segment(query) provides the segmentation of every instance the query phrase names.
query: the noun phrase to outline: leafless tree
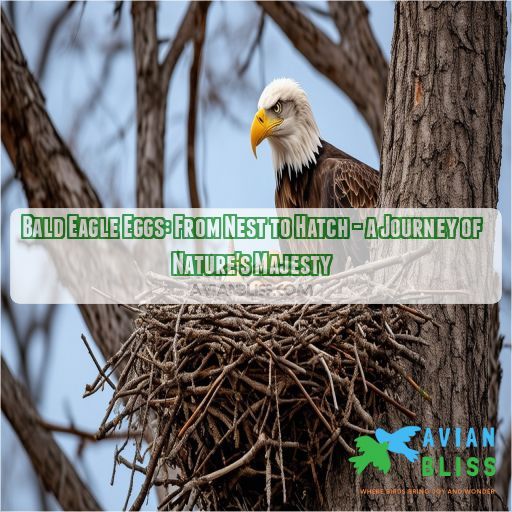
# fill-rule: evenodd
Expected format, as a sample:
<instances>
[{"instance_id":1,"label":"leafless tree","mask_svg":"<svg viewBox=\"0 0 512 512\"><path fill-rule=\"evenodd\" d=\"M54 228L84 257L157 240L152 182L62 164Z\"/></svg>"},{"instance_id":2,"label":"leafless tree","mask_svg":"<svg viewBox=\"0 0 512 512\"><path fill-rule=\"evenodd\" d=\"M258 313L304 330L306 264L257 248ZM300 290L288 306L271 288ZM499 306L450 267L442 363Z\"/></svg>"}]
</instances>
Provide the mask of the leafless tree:
<instances>
[{"instance_id":1,"label":"leafless tree","mask_svg":"<svg viewBox=\"0 0 512 512\"><path fill-rule=\"evenodd\" d=\"M247 57L235 67L242 77L261 42L265 24L270 18L316 70L336 85L354 104L370 128L377 147L382 149L382 206L496 207L501 151L501 130L503 106L503 70L506 28L505 5L500 3L422 4L413 3L397 4L391 63L389 67L371 29L365 4L358 2L330 2L327 10L289 2L259 2L261 14ZM224 102L216 89L220 80L202 59L209 2L191 2L174 36L166 43L157 36L157 5L152 2L134 2L131 7L136 82L137 170L136 203L138 207L163 207L165 138L168 89L175 67L188 43L193 46L187 128L187 159L190 205L200 207L195 144L198 109L203 97L222 107ZM2 142L21 182L29 207L99 207L103 204L97 191L54 126L46 110L45 101L35 76L42 80L50 46L61 22L71 13L74 3L64 5L54 18L35 75L28 68L13 27L2 8L1 92L2 106ZM442 329L431 328L421 335L433 341L435 356L427 356L432 363L416 380L428 382L435 403L444 405L441 411L424 401L416 405L426 419L441 418L454 424L484 424L497 413L486 406L490 393L490 369L496 358L496 316L489 306L432 306L429 314L444 321ZM28 452L36 471L64 508L98 508L96 502L48 432L53 426L41 420L2 360L2 408ZM131 330L133 313L117 306L81 305L80 310L96 345L106 359L113 355ZM423 509L433 506L425 496L408 502L399 495L382 503L380 497L360 497L356 491L360 485L343 465L327 479L325 497L328 508L382 507ZM478 495L462 498L452 494L437 507L491 509L490 498ZM340 39L333 41L308 15L308 8L333 21ZM399 468L407 483L416 487L416 478L406 466ZM45 443L46 451L33 450L33 439ZM110 49L112 56L127 46L122 41ZM116 21L122 15L123 3L115 3ZM201 69L205 76L205 92L199 89ZM26 408L18 408L19 397L24 396ZM391 426L400 420L390 413ZM62 467L66 468L64 484L60 477ZM63 460L50 468L48 461ZM110 73L107 58L103 73ZM454 195L453 180L459 185Z\"/></svg>"},{"instance_id":2,"label":"leafless tree","mask_svg":"<svg viewBox=\"0 0 512 512\"><path fill-rule=\"evenodd\" d=\"M380 204L386 207L469 207L496 208L501 158L501 137L504 95L504 63L506 43L506 24L505 3L397 3L395 10L395 27L388 85L381 159L382 176ZM404 389L397 390L409 403L414 403L424 424L471 425L488 425L495 413L497 394L490 386L491 370L495 364L496 322L493 305L433 305L424 309L442 325L419 333L432 342L428 350L421 349L430 363L415 378L424 383L432 397L432 401L419 400ZM369 509L425 510L435 508L447 510L493 510L491 495L407 495L357 497L357 488L370 486L366 476L357 482L352 475L342 469L328 483L329 506L339 509L351 508L357 501L358 508ZM396 470L406 488L429 487L429 482L412 470L412 465L399 463ZM489 487L489 483L482 474L474 478L468 476L443 478L445 488ZM373 474L372 487L393 488L393 475ZM390 411L388 419L390 427L399 427L401 419Z\"/></svg>"}]
</instances>

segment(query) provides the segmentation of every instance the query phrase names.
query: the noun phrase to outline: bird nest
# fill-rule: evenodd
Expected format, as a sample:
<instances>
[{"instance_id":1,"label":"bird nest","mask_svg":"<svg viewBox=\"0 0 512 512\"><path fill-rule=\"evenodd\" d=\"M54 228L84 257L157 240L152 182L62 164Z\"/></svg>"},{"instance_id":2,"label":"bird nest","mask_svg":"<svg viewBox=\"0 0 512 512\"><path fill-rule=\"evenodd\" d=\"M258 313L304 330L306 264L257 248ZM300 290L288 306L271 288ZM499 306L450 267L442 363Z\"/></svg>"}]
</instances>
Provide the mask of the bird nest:
<instances>
[{"instance_id":1,"label":"bird nest","mask_svg":"<svg viewBox=\"0 0 512 512\"><path fill-rule=\"evenodd\" d=\"M144 481L132 505L136 510L142 506L151 487L160 486L160 509L228 509L301 508L313 503L321 503L322 482L333 460L341 460L354 453L353 440L357 435L373 433L375 418L387 407L394 407L413 420L415 415L391 393L404 380L428 398L404 369L424 363L414 348L425 341L412 334L414 323L432 321L419 311L406 306L324 305L271 306L265 305L196 305L143 305L136 320L136 329L118 352L109 361L86 391L87 396L108 384L115 390L97 434L99 438L126 433L126 441L115 453L115 466L122 464L143 475ZM123 454L129 439L135 439L135 452L130 461ZM119 376L116 385L112 381L113 371ZM143 437L150 442L143 452ZM132 492L131 484L126 505Z\"/></svg>"}]
</instances>

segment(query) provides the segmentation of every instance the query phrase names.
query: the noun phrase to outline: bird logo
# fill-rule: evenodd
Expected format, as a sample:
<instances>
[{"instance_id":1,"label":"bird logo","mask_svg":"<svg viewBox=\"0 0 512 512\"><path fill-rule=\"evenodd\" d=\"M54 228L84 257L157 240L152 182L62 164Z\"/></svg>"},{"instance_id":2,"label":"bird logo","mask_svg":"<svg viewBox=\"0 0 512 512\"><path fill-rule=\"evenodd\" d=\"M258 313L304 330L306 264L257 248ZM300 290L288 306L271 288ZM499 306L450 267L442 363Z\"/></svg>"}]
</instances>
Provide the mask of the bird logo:
<instances>
[{"instance_id":1,"label":"bird logo","mask_svg":"<svg viewBox=\"0 0 512 512\"><path fill-rule=\"evenodd\" d=\"M408 447L407 444L422 428L418 426L408 426L391 433L381 428L376 429L375 434L375 439L369 436L360 436L355 439L356 447L359 454L348 459L353 464L357 474L361 474L365 469L370 464L385 474L388 473L391 467L391 460L388 452L396 453L404 456L411 462L415 462L418 458L419 452Z\"/></svg>"}]
</instances>

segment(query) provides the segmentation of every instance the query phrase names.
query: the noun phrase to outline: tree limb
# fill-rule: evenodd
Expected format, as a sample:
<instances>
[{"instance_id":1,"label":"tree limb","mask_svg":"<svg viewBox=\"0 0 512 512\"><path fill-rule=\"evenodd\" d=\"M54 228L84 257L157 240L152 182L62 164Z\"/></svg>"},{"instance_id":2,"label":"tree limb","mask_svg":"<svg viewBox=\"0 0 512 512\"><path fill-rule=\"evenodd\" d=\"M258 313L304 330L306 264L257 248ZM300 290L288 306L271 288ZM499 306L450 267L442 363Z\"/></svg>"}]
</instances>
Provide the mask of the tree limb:
<instances>
[{"instance_id":1,"label":"tree limb","mask_svg":"<svg viewBox=\"0 0 512 512\"><path fill-rule=\"evenodd\" d=\"M196 27L196 14L199 9L203 9L200 4L203 2L190 2L188 9L172 42L169 47L162 63L160 66L161 72L161 86L163 91L167 93L169 82L175 67L188 41L193 37Z\"/></svg>"},{"instance_id":2,"label":"tree limb","mask_svg":"<svg viewBox=\"0 0 512 512\"><path fill-rule=\"evenodd\" d=\"M104 53L102 56L103 61L99 75L94 84L90 89L88 94L84 101L76 110L73 114L73 119L68 134L67 140L70 150L73 151L76 146L76 142L80 134L88 119L92 118L95 110L101 103L106 92L115 62L116 58L126 50L129 45L123 40L117 39L105 46Z\"/></svg>"},{"instance_id":3,"label":"tree limb","mask_svg":"<svg viewBox=\"0 0 512 512\"><path fill-rule=\"evenodd\" d=\"M60 27L66 20L71 13L73 8L77 4L73 1L69 1L61 7L50 22L44 40L38 62L35 75L40 83L41 82L45 73L49 56L54 42Z\"/></svg>"},{"instance_id":4,"label":"tree limb","mask_svg":"<svg viewBox=\"0 0 512 512\"><path fill-rule=\"evenodd\" d=\"M73 465L62 451L49 431L41 426L40 422L42 421L25 389L15 380L2 356L1 363L2 378L1 380L2 410L12 426L30 458L34 469L44 484L45 488L52 492L64 510L99 510L100 506L88 488L77 473Z\"/></svg>"},{"instance_id":5,"label":"tree limb","mask_svg":"<svg viewBox=\"0 0 512 512\"><path fill-rule=\"evenodd\" d=\"M251 63L254 54L256 50L260 47L263 37L264 30L265 26L265 21L266 17L264 12L262 9L256 32L255 37L250 46L248 53L246 57L239 65L237 71L238 76L241 77L245 74L249 67Z\"/></svg>"},{"instance_id":6,"label":"tree limb","mask_svg":"<svg viewBox=\"0 0 512 512\"><path fill-rule=\"evenodd\" d=\"M2 9L1 19L2 25L2 40L1 61L2 66L1 89L2 111L2 141L16 170L17 177L22 180L30 207L99 207L100 203L97 194L77 164L54 127L45 110L43 95L28 68L15 34Z\"/></svg>"},{"instance_id":7,"label":"tree limb","mask_svg":"<svg viewBox=\"0 0 512 512\"><path fill-rule=\"evenodd\" d=\"M194 52L189 77L189 104L187 130L187 161L189 192L190 202L192 208L200 208L200 202L197 184L197 180L195 160L197 112L199 83L200 77L201 61L206 28L207 11L211 2L199 2L199 7L196 11L196 28L194 38Z\"/></svg>"},{"instance_id":8,"label":"tree limb","mask_svg":"<svg viewBox=\"0 0 512 512\"><path fill-rule=\"evenodd\" d=\"M28 68L16 36L2 8L1 15L2 32L1 65L1 97L2 109L1 114L2 142L16 171L16 176L21 180L30 208L97 208L102 206L99 197L55 128L45 109L45 101L38 85ZM119 347L122 339L127 336L131 328L131 318L125 311L114 305L81 305L80 309L87 325L98 346L106 358L114 354Z\"/></svg>"},{"instance_id":9,"label":"tree limb","mask_svg":"<svg viewBox=\"0 0 512 512\"><path fill-rule=\"evenodd\" d=\"M2 33L1 66L2 141L16 171L17 178L21 180L30 208L98 208L102 206L99 197L52 123L46 110L44 97L25 60L16 35L2 9L1 13ZM92 305L79 305L87 327L106 360L117 352L123 339L127 337L132 328L132 316L117 305ZM178 59L184 45L173 45L172 57ZM152 206L144 199L145 206ZM167 69L172 71L173 65ZM158 84L158 91L162 85Z\"/></svg>"},{"instance_id":10,"label":"tree limb","mask_svg":"<svg viewBox=\"0 0 512 512\"><path fill-rule=\"evenodd\" d=\"M82 439L82 441L97 442L105 440L118 440L120 439L125 440L130 434L133 438L141 432L135 432L131 434L127 432L119 431L112 432L108 437L98 439L95 432L87 431L76 427L72 424L68 426L58 424L39 418L38 423L41 427L50 432L55 432L72 435Z\"/></svg>"},{"instance_id":11,"label":"tree limb","mask_svg":"<svg viewBox=\"0 0 512 512\"><path fill-rule=\"evenodd\" d=\"M316 69L334 83L349 97L366 121L372 132L376 145L380 149L383 130L383 122L388 70L388 66L369 25L367 8L359 2L329 2L330 13L342 37L339 45L333 41L292 3L287 1L258 1L261 7L281 29L292 43Z\"/></svg>"}]
</instances>

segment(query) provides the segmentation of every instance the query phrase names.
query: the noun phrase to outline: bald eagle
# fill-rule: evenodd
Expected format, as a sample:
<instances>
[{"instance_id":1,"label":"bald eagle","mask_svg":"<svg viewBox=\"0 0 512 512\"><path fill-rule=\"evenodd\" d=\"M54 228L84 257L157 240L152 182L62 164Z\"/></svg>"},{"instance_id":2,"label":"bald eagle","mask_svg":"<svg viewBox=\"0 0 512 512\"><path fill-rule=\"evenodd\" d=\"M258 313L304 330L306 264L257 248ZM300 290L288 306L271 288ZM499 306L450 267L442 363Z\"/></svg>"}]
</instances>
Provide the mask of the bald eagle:
<instances>
[{"instance_id":1,"label":"bald eagle","mask_svg":"<svg viewBox=\"0 0 512 512\"><path fill-rule=\"evenodd\" d=\"M377 171L321 139L307 96L298 83L291 79L284 78L274 80L265 87L258 102L258 111L255 115L251 128L251 146L256 157L256 147L266 138L270 143L276 179L275 203L277 208L371 208L377 205L379 186L379 175Z\"/></svg>"}]
</instances>

